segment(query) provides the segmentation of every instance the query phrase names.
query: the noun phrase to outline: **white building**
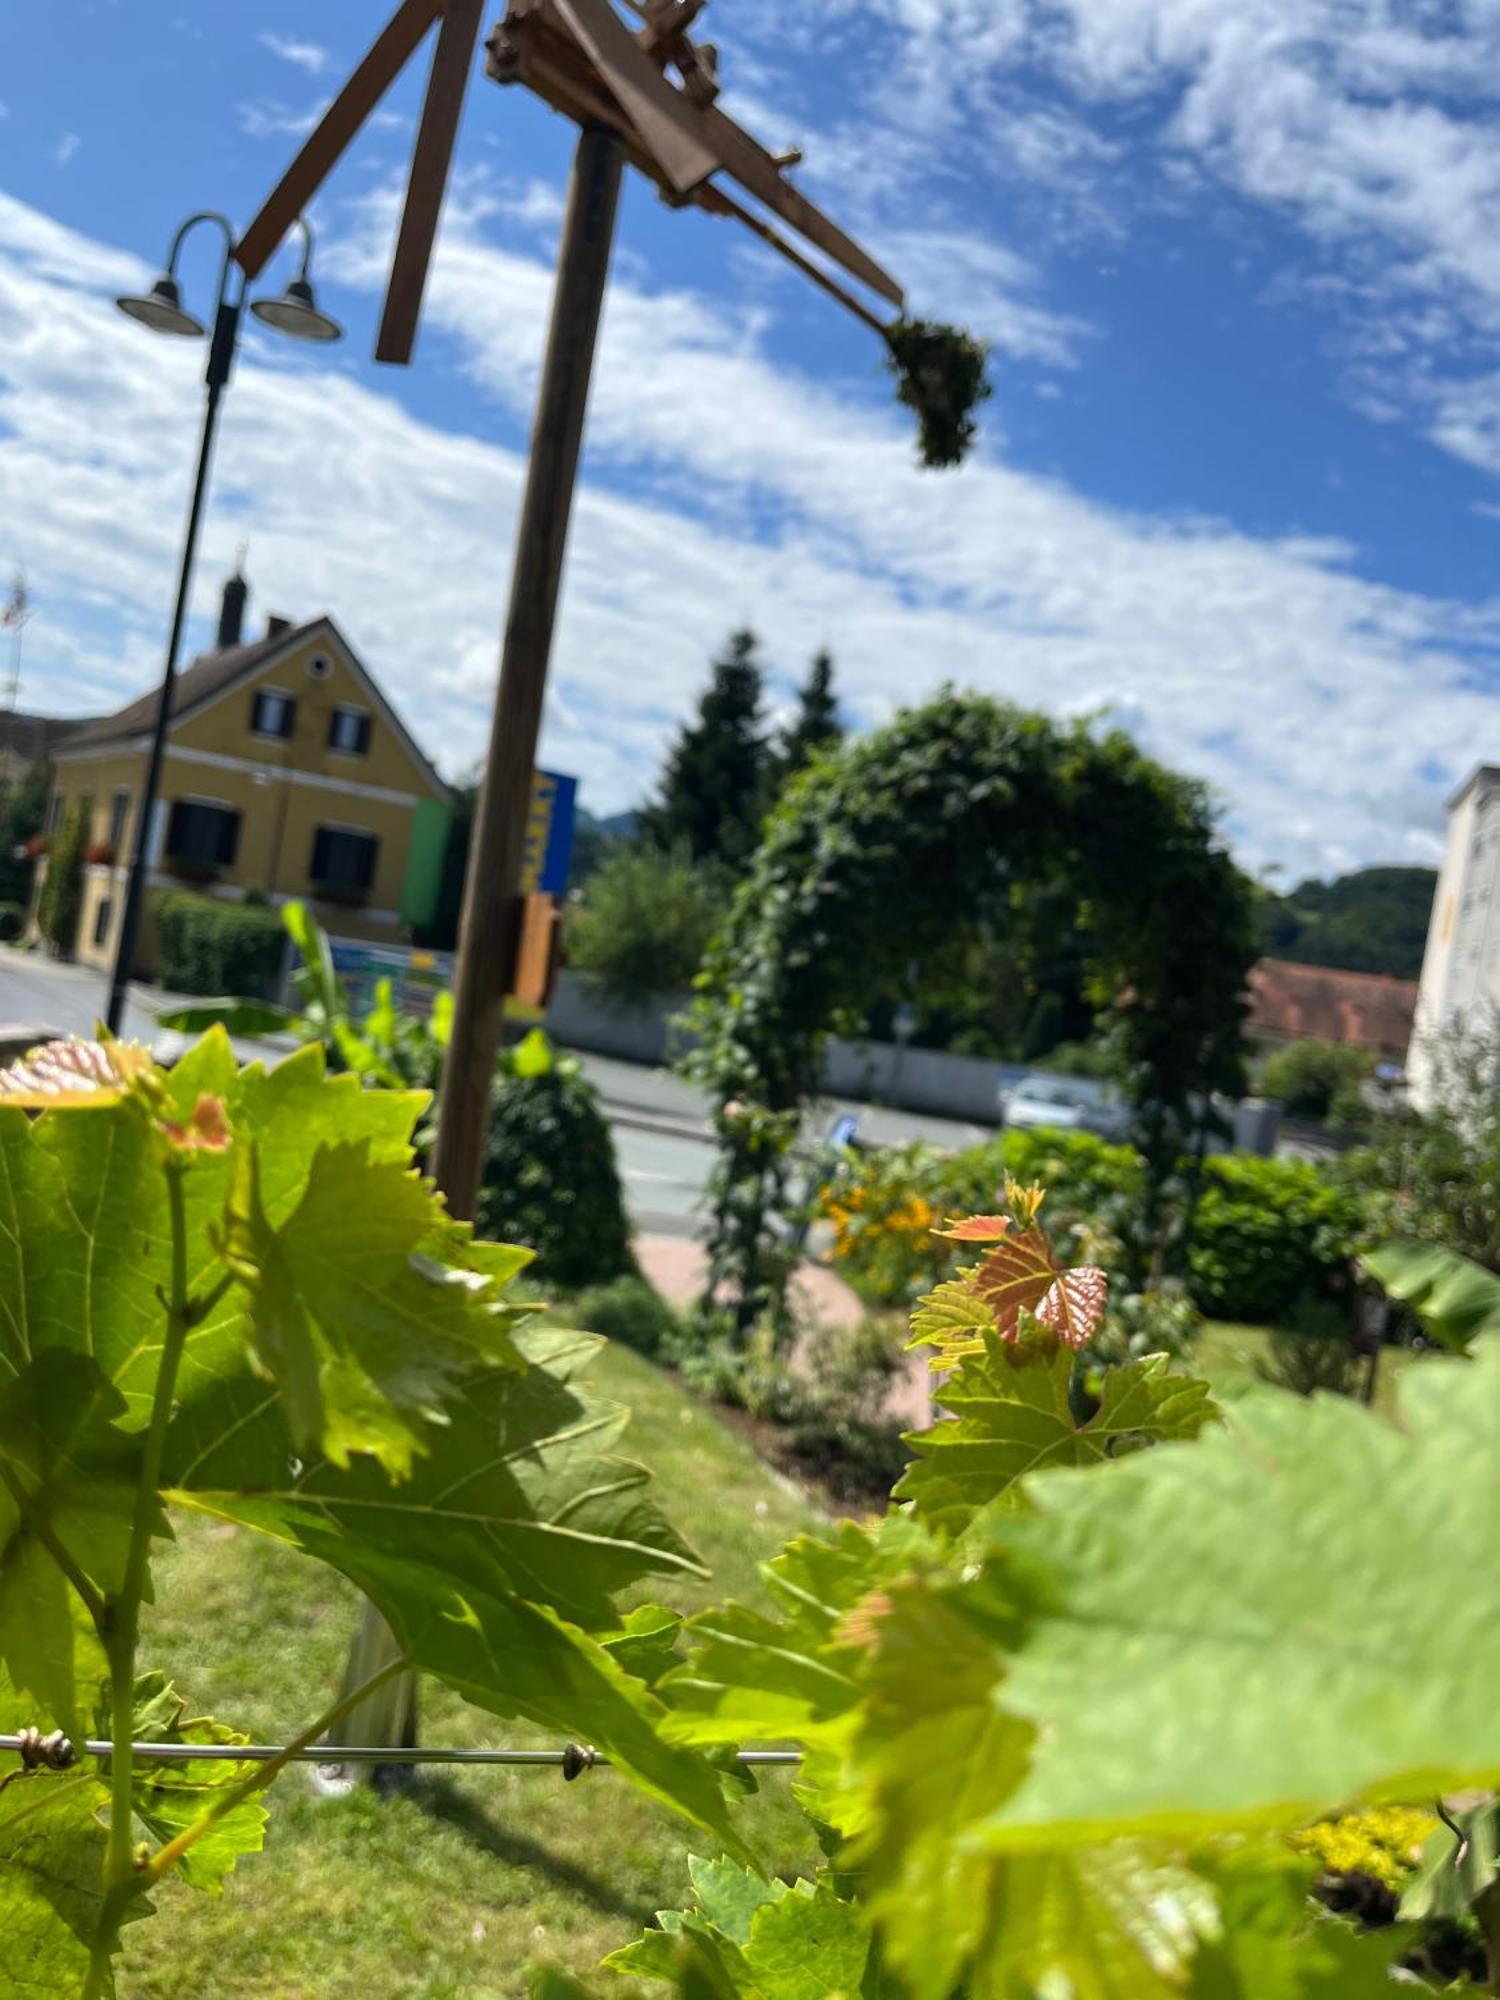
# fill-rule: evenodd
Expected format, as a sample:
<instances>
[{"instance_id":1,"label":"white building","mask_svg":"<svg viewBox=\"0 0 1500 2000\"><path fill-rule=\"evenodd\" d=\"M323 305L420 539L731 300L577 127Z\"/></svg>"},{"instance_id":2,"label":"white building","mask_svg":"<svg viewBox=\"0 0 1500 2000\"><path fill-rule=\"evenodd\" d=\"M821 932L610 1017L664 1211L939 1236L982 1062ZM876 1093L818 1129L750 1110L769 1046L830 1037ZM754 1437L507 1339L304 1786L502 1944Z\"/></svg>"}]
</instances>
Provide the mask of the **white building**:
<instances>
[{"instance_id":1,"label":"white building","mask_svg":"<svg viewBox=\"0 0 1500 2000\"><path fill-rule=\"evenodd\" d=\"M1436 1035L1465 1028L1489 1028L1500 1020L1500 766L1480 765L1449 799L1446 846L1433 904L1421 975L1415 1027L1407 1064L1411 1100L1420 1108L1429 1109L1434 1086L1432 1040Z\"/></svg>"}]
</instances>

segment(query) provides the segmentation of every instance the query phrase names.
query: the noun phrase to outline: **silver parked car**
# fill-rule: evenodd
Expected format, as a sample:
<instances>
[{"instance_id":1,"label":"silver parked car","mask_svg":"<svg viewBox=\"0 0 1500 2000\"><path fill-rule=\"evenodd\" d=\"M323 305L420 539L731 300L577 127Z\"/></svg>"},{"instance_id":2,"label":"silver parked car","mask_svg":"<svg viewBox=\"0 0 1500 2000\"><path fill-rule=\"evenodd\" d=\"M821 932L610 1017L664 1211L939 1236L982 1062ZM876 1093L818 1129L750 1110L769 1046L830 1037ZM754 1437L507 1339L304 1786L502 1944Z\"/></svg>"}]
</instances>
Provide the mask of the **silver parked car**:
<instances>
[{"instance_id":1,"label":"silver parked car","mask_svg":"<svg viewBox=\"0 0 1500 2000\"><path fill-rule=\"evenodd\" d=\"M1115 1142L1127 1137L1131 1121L1130 1107L1116 1090L1091 1079L1038 1074L1028 1077L1000 1096L1001 1122L1009 1129L1033 1129L1084 1130Z\"/></svg>"}]
</instances>

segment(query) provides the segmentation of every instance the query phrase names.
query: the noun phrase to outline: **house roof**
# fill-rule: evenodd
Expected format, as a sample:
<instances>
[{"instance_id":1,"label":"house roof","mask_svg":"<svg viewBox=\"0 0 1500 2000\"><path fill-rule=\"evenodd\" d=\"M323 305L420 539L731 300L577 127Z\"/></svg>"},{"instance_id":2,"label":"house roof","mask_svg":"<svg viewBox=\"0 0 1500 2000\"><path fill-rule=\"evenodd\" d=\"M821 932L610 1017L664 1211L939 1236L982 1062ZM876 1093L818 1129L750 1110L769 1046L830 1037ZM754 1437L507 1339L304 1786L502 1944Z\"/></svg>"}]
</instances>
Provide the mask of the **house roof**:
<instances>
[{"instance_id":1,"label":"house roof","mask_svg":"<svg viewBox=\"0 0 1500 2000\"><path fill-rule=\"evenodd\" d=\"M202 654L176 675L171 718L175 721L230 688L238 680L304 640L322 620L317 620L250 643ZM68 742L70 751L133 737L151 729L157 712L158 692L155 688L85 727Z\"/></svg>"},{"instance_id":2,"label":"house roof","mask_svg":"<svg viewBox=\"0 0 1500 2000\"><path fill-rule=\"evenodd\" d=\"M29 764L45 759L63 742L74 737L92 723L92 718L58 718L11 710L0 710L0 754L9 754Z\"/></svg>"},{"instance_id":3,"label":"house roof","mask_svg":"<svg viewBox=\"0 0 1500 2000\"><path fill-rule=\"evenodd\" d=\"M1446 801L1446 810L1451 813L1462 801L1472 789L1483 783L1492 785L1500 781L1500 768L1492 764L1479 764L1474 767Z\"/></svg>"},{"instance_id":4,"label":"house roof","mask_svg":"<svg viewBox=\"0 0 1500 2000\"><path fill-rule=\"evenodd\" d=\"M257 641L201 654L175 676L172 712L174 724L206 706L262 668L303 645L315 632L324 631L334 640L434 792L448 798L450 791L330 617L324 616L274 632ZM88 751L141 736L153 728L159 693L153 689L69 736L65 752Z\"/></svg>"},{"instance_id":5,"label":"house roof","mask_svg":"<svg viewBox=\"0 0 1500 2000\"><path fill-rule=\"evenodd\" d=\"M1291 963L1267 958L1253 966L1248 978L1249 1012L1246 1026L1250 1034L1292 1039L1319 1038L1403 1058L1411 1038L1418 997L1418 983L1388 976Z\"/></svg>"}]
</instances>

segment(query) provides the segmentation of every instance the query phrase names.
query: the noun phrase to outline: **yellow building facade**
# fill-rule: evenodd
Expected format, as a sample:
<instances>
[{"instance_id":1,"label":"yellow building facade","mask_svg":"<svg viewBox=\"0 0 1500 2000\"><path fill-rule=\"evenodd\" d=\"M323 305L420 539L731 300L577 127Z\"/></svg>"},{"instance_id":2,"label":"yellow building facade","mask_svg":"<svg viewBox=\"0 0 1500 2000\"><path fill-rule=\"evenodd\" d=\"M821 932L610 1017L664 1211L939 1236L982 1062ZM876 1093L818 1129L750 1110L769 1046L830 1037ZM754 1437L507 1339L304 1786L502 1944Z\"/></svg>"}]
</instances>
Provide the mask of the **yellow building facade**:
<instances>
[{"instance_id":1,"label":"yellow building facade","mask_svg":"<svg viewBox=\"0 0 1500 2000\"><path fill-rule=\"evenodd\" d=\"M451 812L449 791L329 617L296 626L272 619L264 637L242 644L237 633L244 606L244 583L236 578L227 588L218 646L180 673L148 849L150 890L184 889L231 900L256 892L274 904L303 899L331 935L398 945L433 912ZM49 802L49 833L81 802L88 815L88 839L77 955L104 968L113 963L157 703L154 692L85 727L53 752L55 787ZM135 971L149 978L156 950L148 898Z\"/></svg>"}]
</instances>

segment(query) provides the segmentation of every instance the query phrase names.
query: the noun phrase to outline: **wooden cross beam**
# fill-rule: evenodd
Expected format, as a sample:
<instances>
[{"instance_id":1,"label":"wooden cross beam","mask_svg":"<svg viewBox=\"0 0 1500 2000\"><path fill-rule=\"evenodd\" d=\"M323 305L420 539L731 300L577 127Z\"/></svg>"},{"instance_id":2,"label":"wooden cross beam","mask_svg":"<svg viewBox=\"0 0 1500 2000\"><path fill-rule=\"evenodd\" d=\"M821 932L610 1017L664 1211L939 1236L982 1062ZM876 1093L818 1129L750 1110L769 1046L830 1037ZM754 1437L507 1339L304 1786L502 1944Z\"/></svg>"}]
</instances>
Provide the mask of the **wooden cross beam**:
<instances>
[{"instance_id":1,"label":"wooden cross beam","mask_svg":"<svg viewBox=\"0 0 1500 2000\"><path fill-rule=\"evenodd\" d=\"M719 108L716 54L686 34L707 0L630 0L646 23L634 33L608 0L515 0L488 43L488 74L498 82L522 82L574 122L603 126L619 135L627 159L675 206L690 205L742 222L864 321L883 332L878 316L762 218L710 179L726 176L818 251L891 306L903 305L902 289L876 260L784 177L800 155L771 153ZM257 275L435 23L438 31L376 347L376 359L402 365L410 360L484 0L402 0L245 232L234 254L249 278Z\"/></svg>"}]
</instances>

